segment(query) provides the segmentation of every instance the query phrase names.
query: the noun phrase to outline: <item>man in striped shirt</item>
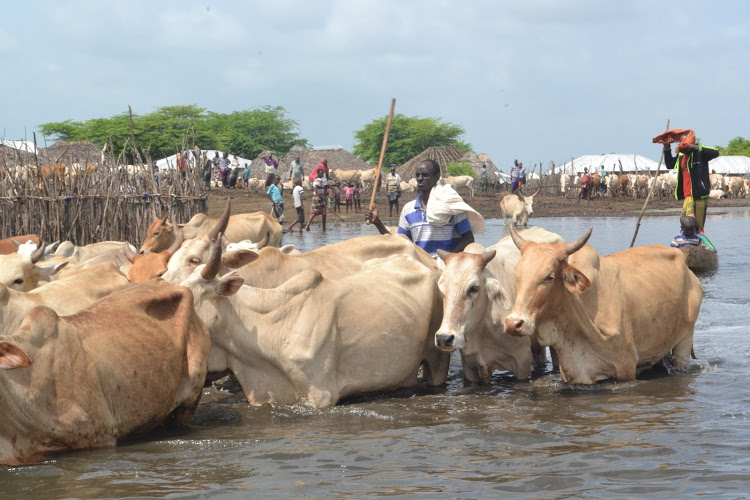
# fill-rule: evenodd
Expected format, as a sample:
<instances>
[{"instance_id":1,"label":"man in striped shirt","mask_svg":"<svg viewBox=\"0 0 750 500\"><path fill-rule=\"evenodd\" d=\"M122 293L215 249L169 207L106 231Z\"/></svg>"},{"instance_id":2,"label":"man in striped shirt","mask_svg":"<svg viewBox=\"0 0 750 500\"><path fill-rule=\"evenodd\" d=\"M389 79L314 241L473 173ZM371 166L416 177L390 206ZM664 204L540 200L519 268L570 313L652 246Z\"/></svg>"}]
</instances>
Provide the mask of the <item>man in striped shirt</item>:
<instances>
[{"instance_id":1,"label":"man in striped shirt","mask_svg":"<svg viewBox=\"0 0 750 500\"><path fill-rule=\"evenodd\" d=\"M406 235L418 246L424 249L434 258L439 248L451 252L460 252L469 244L473 242L474 238L469 221L463 213L452 216L446 224L441 226L430 225L426 217L426 208L432 188L436 185L440 177L440 168L437 162L433 160L425 160L418 165L415 172L418 194L417 199L406 204L402 210L397 233ZM366 209L366 219L378 228L381 234L389 234L388 229L381 223L376 209L371 212Z\"/></svg>"}]
</instances>

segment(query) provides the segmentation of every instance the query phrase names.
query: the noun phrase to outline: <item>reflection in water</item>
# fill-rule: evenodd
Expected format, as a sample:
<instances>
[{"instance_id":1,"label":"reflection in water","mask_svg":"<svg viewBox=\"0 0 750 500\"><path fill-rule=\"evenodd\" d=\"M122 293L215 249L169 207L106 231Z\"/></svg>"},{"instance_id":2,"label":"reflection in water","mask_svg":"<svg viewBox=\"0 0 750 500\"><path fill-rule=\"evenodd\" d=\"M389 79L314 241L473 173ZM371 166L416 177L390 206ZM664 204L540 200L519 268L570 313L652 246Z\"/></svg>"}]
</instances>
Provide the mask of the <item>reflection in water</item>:
<instances>
[{"instance_id":1,"label":"reflection in water","mask_svg":"<svg viewBox=\"0 0 750 500\"><path fill-rule=\"evenodd\" d=\"M465 384L455 355L446 387L352 398L335 407L321 410L302 404L284 407L251 407L239 396L208 389L188 432L154 435L152 439L127 443L112 449L77 452L54 457L37 466L0 469L0 497L89 497L156 496L205 492L230 496L375 496L420 494L438 497L629 497L672 498L698 494L732 497L746 496L750 477L750 398L749 287L744 255L750 243L748 211L732 211L708 221L709 235L720 251L719 272L702 278L705 297L695 336L696 373L672 376L656 372L631 382L605 382L590 386L564 386L556 374L542 374L528 382L516 383L512 377L497 372L486 387ZM591 242L603 255L628 247L634 228L633 219L531 219L533 223L573 240L594 224ZM333 223L325 234L314 228L308 233L285 235L285 241L303 250L375 231L371 226ZM637 244L669 242L677 227L673 216L643 219ZM500 221L490 220L479 241L488 246L498 240L505 229Z\"/></svg>"}]
</instances>

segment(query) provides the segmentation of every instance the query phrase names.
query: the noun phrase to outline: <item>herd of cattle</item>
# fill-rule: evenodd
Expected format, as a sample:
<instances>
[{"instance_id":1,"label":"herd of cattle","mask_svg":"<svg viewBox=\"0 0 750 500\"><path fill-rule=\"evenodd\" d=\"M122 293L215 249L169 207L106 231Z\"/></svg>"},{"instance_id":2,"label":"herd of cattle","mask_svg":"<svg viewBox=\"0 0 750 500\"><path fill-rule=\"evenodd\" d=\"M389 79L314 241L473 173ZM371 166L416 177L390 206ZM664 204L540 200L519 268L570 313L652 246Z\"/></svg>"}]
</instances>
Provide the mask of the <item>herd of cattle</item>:
<instances>
[{"instance_id":1,"label":"herd of cattle","mask_svg":"<svg viewBox=\"0 0 750 500\"><path fill-rule=\"evenodd\" d=\"M466 380L485 384L495 370L507 370L520 380L530 378L533 364L546 363L548 345L563 382L586 385L606 378L629 379L670 355L678 368L688 362L692 350L693 332L703 296L701 284L687 268L682 252L658 245L638 247L602 257L586 242L592 230L572 243L538 227L516 232L487 248L474 242L461 254L440 253L444 267L402 235L361 236L303 253L281 243L282 228L262 212L230 215L230 202L219 219L198 215L185 224L156 219L138 251L126 242L104 242L78 247L67 241L53 249L29 234L0 242L0 464L33 463L51 452L116 444L118 439L165 424L188 424L207 380L232 372L250 404L290 404L303 399L323 408L351 395L387 391L419 384L442 385L447 379L451 351L460 350Z\"/></svg>"},{"instance_id":2,"label":"herd of cattle","mask_svg":"<svg viewBox=\"0 0 750 500\"><path fill-rule=\"evenodd\" d=\"M677 184L677 176L673 173L667 172L655 176L643 174L607 174L603 181L599 173L591 175L592 195L613 196L628 196L636 198L646 197L653 186L653 196L660 196L673 197ZM734 198L746 197L750 191L750 181L736 175L724 175L715 173L710 175L711 189L710 198L715 199L727 197ZM577 196L581 187L581 176L569 174L560 174L560 191L563 196ZM601 190L602 181L606 185L606 190Z\"/></svg>"}]
</instances>

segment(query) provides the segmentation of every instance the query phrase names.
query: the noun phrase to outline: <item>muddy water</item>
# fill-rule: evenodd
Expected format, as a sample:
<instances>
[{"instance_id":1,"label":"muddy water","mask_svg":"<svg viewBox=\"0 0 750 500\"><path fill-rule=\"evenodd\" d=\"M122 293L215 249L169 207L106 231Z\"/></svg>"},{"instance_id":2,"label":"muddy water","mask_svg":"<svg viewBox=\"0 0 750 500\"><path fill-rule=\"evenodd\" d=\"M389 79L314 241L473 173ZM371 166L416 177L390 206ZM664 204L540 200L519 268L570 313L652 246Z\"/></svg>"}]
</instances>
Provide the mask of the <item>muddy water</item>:
<instances>
[{"instance_id":1,"label":"muddy water","mask_svg":"<svg viewBox=\"0 0 750 500\"><path fill-rule=\"evenodd\" d=\"M690 375L662 375L627 383L608 382L585 388L563 386L555 374L542 374L523 384L497 373L488 387L465 386L455 359L446 388L354 399L325 411L304 406L251 408L239 397L208 390L190 429L108 449L65 454L30 467L0 468L0 497L135 497L154 496L269 497L362 497L399 495L456 498L540 498L585 497L678 498L701 495L711 498L743 498L750 494L750 275L746 257L750 242L750 211L729 211L721 215L711 213L707 230L721 253L719 272L701 279L706 295L696 329L695 348L699 361ZM593 224L592 244L603 254L627 247L633 234L634 220L566 218L531 221L572 240ZM285 235L285 241L306 249L372 231L372 227L334 224L324 236L316 229L302 235ZM667 242L679 229L676 215L643 219L637 244ZM502 222L492 220L480 241L490 245L503 234Z\"/></svg>"}]
</instances>

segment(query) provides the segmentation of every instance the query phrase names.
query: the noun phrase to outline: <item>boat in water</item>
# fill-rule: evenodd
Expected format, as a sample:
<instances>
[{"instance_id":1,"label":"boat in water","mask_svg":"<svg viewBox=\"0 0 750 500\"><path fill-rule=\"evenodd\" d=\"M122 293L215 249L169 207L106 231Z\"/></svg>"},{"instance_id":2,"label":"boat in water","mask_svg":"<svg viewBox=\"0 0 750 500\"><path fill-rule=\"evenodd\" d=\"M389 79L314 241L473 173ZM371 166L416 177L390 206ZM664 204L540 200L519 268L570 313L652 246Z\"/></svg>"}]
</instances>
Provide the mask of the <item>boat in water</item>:
<instances>
[{"instance_id":1,"label":"boat in water","mask_svg":"<svg viewBox=\"0 0 750 500\"><path fill-rule=\"evenodd\" d=\"M718 252L714 249L708 248L704 246L686 245L679 248L683 253L685 255L688 268L694 272L706 272L715 270L718 266Z\"/></svg>"}]
</instances>

